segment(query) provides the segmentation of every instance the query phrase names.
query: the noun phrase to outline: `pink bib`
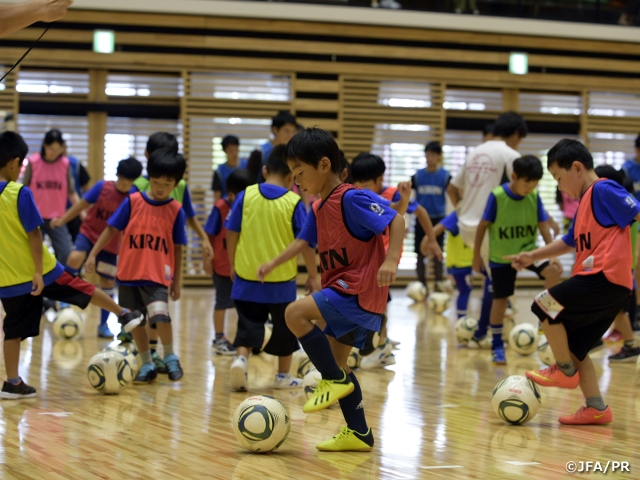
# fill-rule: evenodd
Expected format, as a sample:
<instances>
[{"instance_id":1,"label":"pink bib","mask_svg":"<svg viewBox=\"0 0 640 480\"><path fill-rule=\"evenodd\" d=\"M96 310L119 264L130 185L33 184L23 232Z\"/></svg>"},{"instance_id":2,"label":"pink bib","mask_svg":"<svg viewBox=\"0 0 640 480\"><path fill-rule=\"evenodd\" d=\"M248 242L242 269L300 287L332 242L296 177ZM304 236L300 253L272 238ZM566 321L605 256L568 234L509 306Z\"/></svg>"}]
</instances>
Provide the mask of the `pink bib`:
<instances>
[{"instance_id":1,"label":"pink bib","mask_svg":"<svg viewBox=\"0 0 640 480\"><path fill-rule=\"evenodd\" d=\"M37 206L43 219L48 220L54 218L61 217L65 214L68 195L68 172L70 163L67 157L64 156L53 162L47 162L42 159L40 154L36 153L29 158L32 174L29 187L32 191Z\"/></svg>"}]
</instances>

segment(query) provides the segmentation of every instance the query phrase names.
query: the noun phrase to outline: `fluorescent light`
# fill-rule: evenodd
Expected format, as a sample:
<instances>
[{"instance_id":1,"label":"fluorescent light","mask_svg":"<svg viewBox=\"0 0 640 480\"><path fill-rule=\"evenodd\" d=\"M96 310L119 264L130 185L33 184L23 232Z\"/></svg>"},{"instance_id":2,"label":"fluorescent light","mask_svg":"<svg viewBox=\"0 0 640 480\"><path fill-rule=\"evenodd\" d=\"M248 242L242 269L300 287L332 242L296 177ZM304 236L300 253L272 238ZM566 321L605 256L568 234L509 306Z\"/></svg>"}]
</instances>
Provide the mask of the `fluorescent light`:
<instances>
[{"instance_id":1,"label":"fluorescent light","mask_svg":"<svg viewBox=\"0 0 640 480\"><path fill-rule=\"evenodd\" d=\"M16 90L21 93L48 93L49 89L47 85L29 84L23 84L17 83Z\"/></svg>"},{"instance_id":2,"label":"fluorescent light","mask_svg":"<svg viewBox=\"0 0 640 480\"><path fill-rule=\"evenodd\" d=\"M94 33L93 48L94 52L99 53L110 54L114 52L115 42L115 32L107 30L95 30Z\"/></svg>"},{"instance_id":3,"label":"fluorescent light","mask_svg":"<svg viewBox=\"0 0 640 480\"><path fill-rule=\"evenodd\" d=\"M525 53L511 52L509 59L509 72L513 74L524 75L528 73L528 55Z\"/></svg>"}]
</instances>

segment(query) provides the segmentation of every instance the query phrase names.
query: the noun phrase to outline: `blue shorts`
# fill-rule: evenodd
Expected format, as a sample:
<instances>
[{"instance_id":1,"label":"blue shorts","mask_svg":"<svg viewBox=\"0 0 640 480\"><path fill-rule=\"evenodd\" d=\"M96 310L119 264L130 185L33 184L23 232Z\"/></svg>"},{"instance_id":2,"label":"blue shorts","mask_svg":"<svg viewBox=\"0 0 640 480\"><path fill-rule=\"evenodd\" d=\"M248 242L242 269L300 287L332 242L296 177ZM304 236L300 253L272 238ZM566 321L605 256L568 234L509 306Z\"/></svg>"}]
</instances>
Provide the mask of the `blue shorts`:
<instances>
[{"instance_id":1,"label":"blue shorts","mask_svg":"<svg viewBox=\"0 0 640 480\"><path fill-rule=\"evenodd\" d=\"M100 277L114 280L116 278L117 266L117 255L103 250L96 256L96 271ZM88 254L92 249L94 245L87 237L80 233L76 236L76 240L72 250L83 251Z\"/></svg>"},{"instance_id":2,"label":"blue shorts","mask_svg":"<svg viewBox=\"0 0 640 480\"><path fill-rule=\"evenodd\" d=\"M331 303L322 290L311 294L327 324L324 330L325 334L335 338L341 343L361 349L364 349L368 337L372 337L375 332L355 323L347 318Z\"/></svg>"}]
</instances>

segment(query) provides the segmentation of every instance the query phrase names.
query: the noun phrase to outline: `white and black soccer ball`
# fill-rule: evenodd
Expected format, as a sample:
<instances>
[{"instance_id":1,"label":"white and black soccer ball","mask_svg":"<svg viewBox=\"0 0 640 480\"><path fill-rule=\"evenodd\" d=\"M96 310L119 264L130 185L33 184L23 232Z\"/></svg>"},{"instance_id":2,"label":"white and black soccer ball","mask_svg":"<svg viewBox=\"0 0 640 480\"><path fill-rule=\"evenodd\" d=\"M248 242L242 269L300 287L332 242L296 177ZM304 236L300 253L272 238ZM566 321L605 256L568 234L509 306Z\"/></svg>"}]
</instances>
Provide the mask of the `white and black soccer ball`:
<instances>
[{"instance_id":1,"label":"white and black soccer ball","mask_svg":"<svg viewBox=\"0 0 640 480\"><path fill-rule=\"evenodd\" d=\"M280 401L268 396L256 395L246 399L236 408L233 419L233 429L235 437L244 448L254 452L265 453L273 451L282 445L290 433L290 417L285 407Z\"/></svg>"},{"instance_id":2,"label":"white and black soccer ball","mask_svg":"<svg viewBox=\"0 0 640 480\"><path fill-rule=\"evenodd\" d=\"M130 342L127 342L107 347L103 350L104 352L108 351L112 351L117 352L124 356L132 369L134 378L137 374L139 370L140 364L138 360L138 352L136 347L134 343Z\"/></svg>"},{"instance_id":3,"label":"white and black soccer ball","mask_svg":"<svg viewBox=\"0 0 640 480\"><path fill-rule=\"evenodd\" d=\"M352 369L359 368L362 360L362 356L360 353L359 349L355 347L353 347L349 355L347 360L347 364L351 370Z\"/></svg>"},{"instance_id":4,"label":"white and black soccer ball","mask_svg":"<svg viewBox=\"0 0 640 480\"><path fill-rule=\"evenodd\" d=\"M85 325L85 321L83 317L79 312L72 308L68 307L58 311L52 325L54 334L58 338L66 340L71 340L80 338L84 331Z\"/></svg>"},{"instance_id":5,"label":"white and black soccer ball","mask_svg":"<svg viewBox=\"0 0 640 480\"><path fill-rule=\"evenodd\" d=\"M456 321L454 328L456 336L458 342L462 344L466 344L473 336L478 327L478 320L472 317L468 316L464 316Z\"/></svg>"},{"instance_id":6,"label":"white and black soccer ball","mask_svg":"<svg viewBox=\"0 0 640 480\"><path fill-rule=\"evenodd\" d=\"M544 334L539 336L537 347L538 356L541 361L547 365L551 366L556 363L554 355L548 342Z\"/></svg>"},{"instance_id":7,"label":"white and black soccer ball","mask_svg":"<svg viewBox=\"0 0 640 480\"><path fill-rule=\"evenodd\" d=\"M536 351L538 342L538 327L529 323L521 323L515 325L512 329L509 336L509 347L511 348L516 352L522 355L530 355Z\"/></svg>"},{"instance_id":8,"label":"white and black soccer ball","mask_svg":"<svg viewBox=\"0 0 640 480\"><path fill-rule=\"evenodd\" d=\"M441 313L447 310L450 305L451 297L449 294L441 292L434 292L429 296L428 301L428 307L436 313Z\"/></svg>"},{"instance_id":9,"label":"white and black soccer ball","mask_svg":"<svg viewBox=\"0 0 640 480\"><path fill-rule=\"evenodd\" d=\"M527 423L536 416L541 404L541 397L536 385L524 376L514 375L501 380L494 388L492 398L492 406L495 412L501 419L510 424L515 425L521 425Z\"/></svg>"},{"instance_id":10,"label":"white and black soccer ball","mask_svg":"<svg viewBox=\"0 0 640 480\"><path fill-rule=\"evenodd\" d=\"M415 302L420 302L424 301L427 295L427 289L425 285L418 281L412 281L407 285L406 292L407 296Z\"/></svg>"},{"instance_id":11,"label":"white and black soccer ball","mask_svg":"<svg viewBox=\"0 0 640 480\"><path fill-rule=\"evenodd\" d=\"M134 377L134 372L126 357L122 353L115 351L102 351L91 357L88 367L88 379L91 386L100 392L106 394L117 394L131 383Z\"/></svg>"}]
</instances>

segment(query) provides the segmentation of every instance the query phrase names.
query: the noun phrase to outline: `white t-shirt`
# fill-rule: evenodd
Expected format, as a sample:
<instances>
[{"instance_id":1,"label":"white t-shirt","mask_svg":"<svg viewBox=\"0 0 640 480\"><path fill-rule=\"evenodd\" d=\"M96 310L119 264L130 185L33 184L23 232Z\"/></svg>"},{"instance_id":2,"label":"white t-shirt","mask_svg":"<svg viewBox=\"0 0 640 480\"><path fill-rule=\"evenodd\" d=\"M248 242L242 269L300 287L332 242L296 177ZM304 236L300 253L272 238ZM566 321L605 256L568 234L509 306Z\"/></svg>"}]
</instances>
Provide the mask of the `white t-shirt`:
<instances>
[{"instance_id":1,"label":"white t-shirt","mask_svg":"<svg viewBox=\"0 0 640 480\"><path fill-rule=\"evenodd\" d=\"M463 165L451 182L456 187L462 190L464 200L460 204L458 210L458 221L460 229L468 231L473 230L475 237L475 232L484 212L488 198L493 189L501 185L504 173L509 180L511 176L513 161L521 156L518 152L510 147L502 140L490 140L480 145L468 155Z\"/></svg>"}]
</instances>

